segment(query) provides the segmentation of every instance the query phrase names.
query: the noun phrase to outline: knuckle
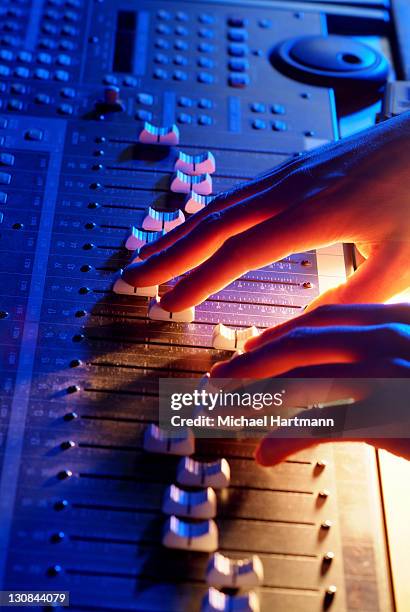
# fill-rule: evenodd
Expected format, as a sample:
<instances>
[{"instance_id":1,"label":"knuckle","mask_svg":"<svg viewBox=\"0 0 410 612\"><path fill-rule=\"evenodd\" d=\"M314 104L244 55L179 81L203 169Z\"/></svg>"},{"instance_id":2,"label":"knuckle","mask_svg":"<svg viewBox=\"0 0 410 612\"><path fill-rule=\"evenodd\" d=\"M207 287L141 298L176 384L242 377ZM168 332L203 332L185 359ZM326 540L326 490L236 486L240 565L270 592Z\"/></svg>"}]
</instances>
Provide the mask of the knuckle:
<instances>
[{"instance_id":1,"label":"knuckle","mask_svg":"<svg viewBox=\"0 0 410 612\"><path fill-rule=\"evenodd\" d=\"M317 307L312 313L314 312L318 314L318 316L321 316L329 314L336 311L336 310L340 309L340 305L332 304L322 304Z\"/></svg>"},{"instance_id":2,"label":"knuckle","mask_svg":"<svg viewBox=\"0 0 410 612\"><path fill-rule=\"evenodd\" d=\"M197 227L197 232L200 233L205 229L214 228L214 226L220 222L222 216L220 211L214 211L205 217Z\"/></svg>"},{"instance_id":3,"label":"knuckle","mask_svg":"<svg viewBox=\"0 0 410 612\"><path fill-rule=\"evenodd\" d=\"M397 345L397 343L409 342L410 336L408 329L406 329L406 326L400 323L388 323L381 326L379 330L379 335L380 339L387 349L392 348Z\"/></svg>"},{"instance_id":4,"label":"knuckle","mask_svg":"<svg viewBox=\"0 0 410 612\"><path fill-rule=\"evenodd\" d=\"M234 237L229 238L225 241L220 250L220 254L223 260L227 258L234 260L238 267L238 270L247 270L251 269L252 265L249 250L244 244L243 240L239 240L235 235Z\"/></svg>"},{"instance_id":5,"label":"knuckle","mask_svg":"<svg viewBox=\"0 0 410 612\"><path fill-rule=\"evenodd\" d=\"M317 330L307 327L303 326L290 330L283 338L284 341L291 344L298 344L302 340L307 338L311 336L312 334L317 333Z\"/></svg>"}]
</instances>

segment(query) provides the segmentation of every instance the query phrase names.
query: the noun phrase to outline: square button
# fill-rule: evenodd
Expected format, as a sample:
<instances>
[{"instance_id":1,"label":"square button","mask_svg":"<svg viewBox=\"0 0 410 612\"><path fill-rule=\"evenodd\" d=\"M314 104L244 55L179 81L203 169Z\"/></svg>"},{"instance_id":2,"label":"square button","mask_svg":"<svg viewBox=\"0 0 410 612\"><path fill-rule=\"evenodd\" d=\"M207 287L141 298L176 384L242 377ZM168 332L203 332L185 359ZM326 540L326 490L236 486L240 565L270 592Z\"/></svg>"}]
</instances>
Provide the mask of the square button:
<instances>
[{"instance_id":1,"label":"square button","mask_svg":"<svg viewBox=\"0 0 410 612\"><path fill-rule=\"evenodd\" d=\"M0 153L0 165L7 166L13 166L15 161L15 159L14 155L7 153Z\"/></svg>"},{"instance_id":2,"label":"square button","mask_svg":"<svg viewBox=\"0 0 410 612\"><path fill-rule=\"evenodd\" d=\"M235 28L228 30L228 35L227 33L228 39L229 41L237 43L241 43L246 41L248 37L247 31L243 29Z\"/></svg>"},{"instance_id":3,"label":"square button","mask_svg":"<svg viewBox=\"0 0 410 612\"><path fill-rule=\"evenodd\" d=\"M11 181L11 175L7 173L1 172L0 173L0 184L7 185L9 185Z\"/></svg>"},{"instance_id":4,"label":"square button","mask_svg":"<svg viewBox=\"0 0 410 612\"><path fill-rule=\"evenodd\" d=\"M24 136L26 140L35 141L41 141L43 138L43 131L39 129L34 128L26 131Z\"/></svg>"},{"instance_id":5,"label":"square button","mask_svg":"<svg viewBox=\"0 0 410 612\"><path fill-rule=\"evenodd\" d=\"M248 75L244 74L231 74L228 79L228 83L230 87L237 88L242 88L246 87L249 83L249 79Z\"/></svg>"},{"instance_id":6,"label":"square button","mask_svg":"<svg viewBox=\"0 0 410 612\"><path fill-rule=\"evenodd\" d=\"M241 59L235 58L237 59L231 59L229 62L228 66L230 71L235 72L246 72L249 66L249 64L247 60Z\"/></svg>"},{"instance_id":7,"label":"square button","mask_svg":"<svg viewBox=\"0 0 410 612\"><path fill-rule=\"evenodd\" d=\"M137 96L137 102L148 106L152 106L154 102L154 99L152 95L148 93L138 93Z\"/></svg>"},{"instance_id":8,"label":"square button","mask_svg":"<svg viewBox=\"0 0 410 612\"><path fill-rule=\"evenodd\" d=\"M7 202L7 193L3 192L0 192L0 204L6 204Z\"/></svg>"},{"instance_id":9,"label":"square button","mask_svg":"<svg viewBox=\"0 0 410 612\"><path fill-rule=\"evenodd\" d=\"M228 54L232 57L245 57L245 54L246 56L248 50L247 46L239 44L233 43L232 43L228 45Z\"/></svg>"}]
</instances>

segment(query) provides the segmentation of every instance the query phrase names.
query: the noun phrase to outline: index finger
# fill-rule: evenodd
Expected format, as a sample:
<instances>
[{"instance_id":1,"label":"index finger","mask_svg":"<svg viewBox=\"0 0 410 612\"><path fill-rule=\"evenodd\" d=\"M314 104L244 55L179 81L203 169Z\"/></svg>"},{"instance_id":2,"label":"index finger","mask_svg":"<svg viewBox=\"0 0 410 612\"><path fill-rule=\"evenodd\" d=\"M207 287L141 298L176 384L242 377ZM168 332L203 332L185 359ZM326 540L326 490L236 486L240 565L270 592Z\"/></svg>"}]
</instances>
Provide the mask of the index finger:
<instances>
[{"instance_id":1,"label":"index finger","mask_svg":"<svg viewBox=\"0 0 410 612\"><path fill-rule=\"evenodd\" d=\"M153 255L171 246L176 242L188 234L202 221L211 214L219 212L233 205L259 193L271 187L285 176L290 168L301 162L297 158L293 158L288 160L271 170L245 183L241 183L233 188L229 191L218 194L212 200L205 208L191 216L190 218L156 241L146 245L140 249L139 256L144 260Z\"/></svg>"}]
</instances>

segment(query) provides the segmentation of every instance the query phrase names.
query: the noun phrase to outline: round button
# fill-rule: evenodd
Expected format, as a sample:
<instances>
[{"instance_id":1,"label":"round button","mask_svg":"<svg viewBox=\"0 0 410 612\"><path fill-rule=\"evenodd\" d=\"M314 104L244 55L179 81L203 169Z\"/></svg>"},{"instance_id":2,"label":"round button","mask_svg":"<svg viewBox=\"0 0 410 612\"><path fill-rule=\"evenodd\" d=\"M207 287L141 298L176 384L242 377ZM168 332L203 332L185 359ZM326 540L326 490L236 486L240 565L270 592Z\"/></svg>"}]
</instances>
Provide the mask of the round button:
<instances>
[{"instance_id":1,"label":"round button","mask_svg":"<svg viewBox=\"0 0 410 612\"><path fill-rule=\"evenodd\" d=\"M188 44L186 41L179 39L177 39L174 43L174 49L177 50L182 51L186 51L188 48Z\"/></svg>"},{"instance_id":2,"label":"round button","mask_svg":"<svg viewBox=\"0 0 410 612\"><path fill-rule=\"evenodd\" d=\"M117 85L118 81L116 77L113 75L108 74L104 76L102 82L106 85Z\"/></svg>"},{"instance_id":3,"label":"round button","mask_svg":"<svg viewBox=\"0 0 410 612\"><path fill-rule=\"evenodd\" d=\"M210 116L206 115L200 115L198 118L198 124L201 126L208 126L212 124L212 119Z\"/></svg>"},{"instance_id":4,"label":"round button","mask_svg":"<svg viewBox=\"0 0 410 612\"><path fill-rule=\"evenodd\" d=\"M180 25L176 27L174 31L177 36L187 36L188 34L188 29L185 27Z\"/></svg>"},{"instance_id":5,"label":"round button","mask_svg":"<svg viewBox=\"0 0 410 612\"><path fill-rule=\"evenodd\" d=\"M76 92L74 89L67 87L66 87L60 90L60 96L67 99L71 99L75 98L76 94Z\"/></svg>"},{"instance_id":6,"label":"round button","mask_svg":"<svg viewBox=\"0 0 410 612\"><path fill-rule=\"evenodd\" d=\"M177 11L175 17L177 21L183 22L187 22L189 18L188 17L187 13L186 13L182 11Z\"/></svg>"},{"instance_id":7,"label":"round button","mask_svg":"<svg viewBox=\"0 0 410 612\"><path fill-rule=\"evenodd\" d=\"M169 42L163 39L157 39L154 44L157 49L161 49L164 50L169 48Z\"/></svg>"},{"instance_id":8,"label":"round button","mask_svg":"<svg viewBox=\"0 0 410 612\"><path fill-rule=\"evenodd\" d=\"M214 47L212 44L205 42L200 42L197 48L199 52L204 53L211 53L214 51Z\"/></svg>"},{"instance_id":9,"label":"round button","mask_svg":"<svg viewBox=\"0 0 410 612\"><path fill-rule=\"evenodd\" d=\"M178 123L183 124L189 124L192 122L192 118L189 114L185 113L180 113L177 117L177 119Z\"/></svg>"},{"instance_id":10,"label":"round button","mask_svg":"<svg viewBox=\"0 0 410 612\"><path fill-rule=\"evenodd\" d=\"M173 63L176 65L180 66L184 66L188 64L188 61L186 57L181 55L176 55L173 60Z\"/></svg>"},{"instance_id":11,"label":"round button","mask_svg":"<svg viewBox=\"0 0 410 612\"><path fill-rule=\"evenodd\" d=\"M197 61L197 63L198 67L203 68L212 69L214 66L214 62L208 57L204 56L200 56Z\"/></svg>"},{"instance_id":12,"label":"round button","mask_svg":"<svg viewBox=\"0 0 410 612\"><path fill-rule=\"evenodd\" d=\"M212 108L213 104L211 100L206 98L200 98L198 101L198 107L204 109L208 109Z\"/></svg>"},{"instance_id":13,"label":"round button","mask_svg":"<svg viewBox=\"0 0 410 612\"><path fill-rule=\"evenodd\" d=\"M36 104L50 104L50 96L46 94L37 94L34 100Z\"/></svg>"},{"instance_id":14,"label":"round button","mask_svg":"<svg viewBox=\"0 0 410 612\"><path fill-rule=\"evenodd\" d=\"M252 125L253 129L259 130L264 129L266 128L266 124L263 120L259 119L256 119L252 121Z\"/></svg>"},{"instance_id":15,"label":"round button","mask_svg":"<svg viewBox=\"0 0 410 612\"><path fill-rule=\"evenodd\" d=\"M152 119L152 114L151 112L144 109L138 109L135 115L135 118L138 120L147 121L151 121Z\"/></svg>"},{"instance_id":16,"label":"round button","mask_svg":"<svg viewBox=\"0 0 410 612\"><path fill-rule=\"evenodd\" d=\"M274 104L271 105L271 112L274 114L284 114L285 112L285 108L283 105L274 103Z\"/></svg>"},{"instance_id":17,"label":"round button","mask_svg":"<svg viewBox=\"0 0 410 612\"><path fill-rule=\"evenodd\" d=\"M187 75L185 72L178 70L173 73L172 78L177 81L183 81L187 80Z\"/></svg>"},{"instance_id":18,"label":"round button","mask_svg":"<svg viewBox=\"0 0 410 612\"><path fill-rule=\"evenodd\" d=\"M156 69L153 74L154 78L160 80L168 79L167 78L168 76L167 72L161 69Z\"/></svg>"},{"instance_id":19,"label":"round button","mask_svg":"<svg viewBox=\"0 0 410 612\"><path fill-rule=\"evenodd\" d=\"M157 18L161 20L165 20L167 21L171 19L171 15L170 12L163 9L161 9L157 11Z\"/></svg>"},{"instance_id":20,"label":"round button","mask_svg":"<svg viewBox=\"0 0 410 612\"><path fill-rule=\"evenodd\" d=\"M167 35L170 34L171 30L169 26L162 23L160 24L158 24L156 28L156 32L163 35Z\"/></svg>"},{"instance_id":21,"label":"round button","mask_svg":"<svg viewBox=\"0 0 410 612\"><path fill-rule=\"evenodd\" d=\"M191 107L193 103L191 99L187 97L183 96L182 96L178 98L177 102L178 106L186 108Z\"/></svg>"},{"instance_id":22,"label":"round button","mask_svg":"<svg viewBox=\"0 0 410 612\"><path fill-rule=\"evenodd\" d=\"M199 74L198 72L197 78L198 82L206 84L210 84L212 83L214 79L212 75L212 74L205 72L200 72Z\"/></svg>"},{"instance_id":23,"label":"round button","mask_svg":"<svg viewBox=\"0 0 410 612\"><path fill-rule=\"evenodd\" d=\"M272 129L275 131L286 131L287 127L286 123L281 121L276 120L272 122Z\"/></svg>"},{"instance_id":24,"label":"round button","mask_svg":"<svg viewBox=\"0 0 410 612\"><path fill-rule=\"evenodd\" d=\"M123 80L123 84L127 87L136 87L137 85L137 80L133 77L129 75L126 75Z\"/></svg>"},{"instance_id":25,"label":"round button","mask_svg":"<svg viewBox=\"0 0 410 612\"><path fill-rule=\"evenodd\" d=\"M158 53L154 55L154 61L156 64L165 65L169 62L167 61L169 61L167 56L161 53Z\"/></svg>"},{"instance_id":26,"label":"round button","mask_svg":"<svg viewBox=\"0 0 410 612\"><path fill-rule=\"evenodd\" d=\"M264 113L266 110L266 105L262 103L256 102L255 102L250 105L250 107L251 111L255 113Z\"/></svg>"},{"instance_id":27,"label":"round button","mask_svg":"<svg viewBox=\"0 0 410 612\"><path fill-rule=\"evenodd\" d=\"M198 15L198 20L200 23L209 25L215 22L214 17L212 14L206 13L202 13Z\"/></svg>"},{"instance_id":28,"label":"round button","mask_svg":"<svg viewBox=\"0 0 410 612\"><path fill-rule=\"evenodd\" d=\"M214 31L208 28L200 28L198 31L198 35L200 38L209 39L213 38L214 36Z\"/></svg>"}]
</instances>

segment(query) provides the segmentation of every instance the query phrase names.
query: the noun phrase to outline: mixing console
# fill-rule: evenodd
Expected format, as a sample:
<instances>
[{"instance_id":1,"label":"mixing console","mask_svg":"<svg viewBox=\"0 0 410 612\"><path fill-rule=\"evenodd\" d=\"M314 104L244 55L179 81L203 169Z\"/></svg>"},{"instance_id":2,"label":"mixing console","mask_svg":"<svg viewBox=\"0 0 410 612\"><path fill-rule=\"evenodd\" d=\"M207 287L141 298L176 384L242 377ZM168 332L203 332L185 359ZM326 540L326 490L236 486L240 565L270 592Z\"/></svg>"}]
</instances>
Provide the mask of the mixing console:
<instances>
[{"instance_id":1,"label":"mixing console","mask_svg":"<svg viewBox=\"0 0 410 612\"><path fill-rule=\"evenodd\" d=\"M344 277L345 267L341 248L297 254L246 275L199 306L168 321L156 303L157 287L133 290L117 276L139 246L184 222L185 218L208 204L212 196L305 151L338 138L345 97L339 92L355 78L376 91L387 77L388 64L379 49L345 37L354 47L354 62L347 53L341 70L305 62L306 78L279 68L275 54L284 40L325 40L326 33L337 34L350 15L356 33L384 35L390 31L389 11L381 2L336 3L138 0L2 0L0 7L0 273L1 277L0 494L0 581L2 589L69 591L72 611L137 611L249 610L253 612L388 611L393 609L375 453L362 445L324 446L298 454L271 470L255 466L251 441L219 440L166 440L156 426L158 377L201 377L216 360L228 357L250 334L296 315L322 289ZM327 74L322 86L309 76L316 69Z\"/></svg>"}]
</instances>

